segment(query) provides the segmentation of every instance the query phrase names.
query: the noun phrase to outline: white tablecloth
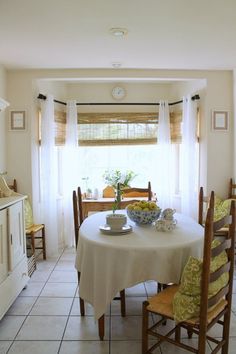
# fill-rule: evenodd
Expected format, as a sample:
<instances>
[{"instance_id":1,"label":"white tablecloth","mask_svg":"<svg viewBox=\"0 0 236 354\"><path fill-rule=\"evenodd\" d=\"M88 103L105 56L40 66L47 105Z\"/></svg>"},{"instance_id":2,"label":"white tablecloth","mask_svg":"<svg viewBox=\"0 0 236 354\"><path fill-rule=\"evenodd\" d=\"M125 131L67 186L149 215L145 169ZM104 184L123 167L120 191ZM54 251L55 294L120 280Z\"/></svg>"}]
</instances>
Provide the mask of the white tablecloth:
<instances>
[{"instance_id":1,"label":"white tablecloth","mask_svg":"<svg viewBox=\"0 0 236 354\"><path fill-rule=\"evenodd\" d=\"M128 218L128 224L132 225L133 230L130 234L116 236L102 234L98 227L104 225L106 220L106 215L110 212L101 212L90 216L84 220L79 232L79 239L76 258L76 269L81 272L79 291L81 298L93 305L94 309L95 318L99 318L106 310L111 301L120 290L127 288L146 280L154 280L164 283L179 283L183 268L187 261L190 255L200 257L202 253L204 230L197 222L192 219L181 214L175 214L178 223L176 228L171 232L160 232L156 230L154 225L142 226L138 226ZM122 214L126 211L118 211Z\"/></svg>"}]
</instances>

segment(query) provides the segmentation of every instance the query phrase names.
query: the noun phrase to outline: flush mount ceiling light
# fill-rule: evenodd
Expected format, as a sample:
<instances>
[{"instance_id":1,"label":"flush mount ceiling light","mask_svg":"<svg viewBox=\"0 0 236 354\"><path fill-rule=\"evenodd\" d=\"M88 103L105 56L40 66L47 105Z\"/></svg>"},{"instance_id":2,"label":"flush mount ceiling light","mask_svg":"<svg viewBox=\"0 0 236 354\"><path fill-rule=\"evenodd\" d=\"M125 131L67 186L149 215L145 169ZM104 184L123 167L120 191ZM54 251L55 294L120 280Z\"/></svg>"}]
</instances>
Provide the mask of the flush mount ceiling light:
<instances>
[{"instance_id":1,"label":"flush mount ceiling light","mask_svg":"<svg viewBox=\"0 0 236 354\"><path fill-rule=\"evenodd\" d=\"M109 31L113 36L120 37L127 35L128 31L126 28L111 28Z\"/></svg>"},{"instance_id":2,"label":"flush mount ceiling light","mask_svg":"<svg viewBox=\"0 0 236 354\"><path fill-rule=\"evenodd\" d=\"M113 68L120 68L122 64L120 63L122 62L113 62L112 65Z\"/></svg>"}]
</instances>

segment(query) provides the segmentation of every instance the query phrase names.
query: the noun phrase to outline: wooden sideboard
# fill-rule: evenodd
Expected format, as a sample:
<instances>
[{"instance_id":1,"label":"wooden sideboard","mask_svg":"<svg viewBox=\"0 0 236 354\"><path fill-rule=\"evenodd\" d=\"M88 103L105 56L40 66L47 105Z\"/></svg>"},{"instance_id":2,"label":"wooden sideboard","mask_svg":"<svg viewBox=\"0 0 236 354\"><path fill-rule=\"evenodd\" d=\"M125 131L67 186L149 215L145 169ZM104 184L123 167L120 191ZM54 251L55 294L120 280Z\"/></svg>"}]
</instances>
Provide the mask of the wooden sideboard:
<instances>
[{"instance_id":1,"label":"wooden sideboard","mask_svg":"<svg viewBox=\"0 0 236 354\"><path fill-rule=\"evenodd\" d=\"M112 207L114 203L114 198L101 198L97 199L84 199L82 200L83 214L83 218L85 218L88 216L89 212L96 212L101 211L112 210ZM147 198L145 197L134 197L130 198L126 198L122 199L121 204L121 209L125 209L126 206L131 203L142 200L147 200Z\"/></svg>"}]
</instances>

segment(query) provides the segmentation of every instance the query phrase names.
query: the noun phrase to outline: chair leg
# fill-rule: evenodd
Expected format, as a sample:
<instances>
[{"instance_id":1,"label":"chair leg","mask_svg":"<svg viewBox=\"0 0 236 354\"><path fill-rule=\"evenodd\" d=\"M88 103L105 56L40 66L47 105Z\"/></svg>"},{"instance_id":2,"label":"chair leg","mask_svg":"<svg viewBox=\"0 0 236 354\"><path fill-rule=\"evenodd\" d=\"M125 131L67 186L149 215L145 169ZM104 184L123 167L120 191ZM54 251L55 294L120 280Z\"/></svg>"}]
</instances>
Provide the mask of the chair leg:
<instances>
[{"instance_id":1,"label":"chair leg","mask_svg":"<svg viewBox=\"0 0 236 354\"><path fill-rule=\"evenodd\" d=\"M35 254L35 242L34 233L32 232L30 233L32 248L33 254Z\"/></svg>"},{"instance_id":2,"label":"chair leg","mask_svg":"<svg viewBox=\"0 0 236 354\"><path fill-rule=\"evenodd\" d=\"M228 353L229 341L230 322L230 311L228 310L225 315L224 318L223 333L223 337L222 339L226 341L223 347L222 348L222 354L226 354Z\"/></svg>"},{"instance_id":3,"label":"chair leg","mask_svg":"<svg viewBox=\"0 0 236 354\"><path fill-rule=\"evenodd\" d=\"M180 342L181 327L180 326L176 326L175 333L175 340L176 342Z\"/></svg>"},{"instance_id":4,"label":"chair leg","mask_svg":"<svg viewBox=\"0 0 236 354\"><path fill-rule=\"evenodd\" d=\"M80 299L80 312L81 316L85 316L85 309L84 300L82 298L78 298Z\"/></svg>"},{"instance_id":5,"label":"chair leg","mask_svg":"<svg viewBox=\"0 0 236 354\"><path fill-rule=\"evenodd\" d=\"M125 290L121 290L123 291L120 291L120 295L121 307L121 313L122 317L125 317L126 313L126 309L125 296Z\"/></svg>"},{"instance_id":6,"label":"chair leg","mask_svg":"<svg viewBox=\"0 0 236 354\"><path fill-rule=\"evenodd\" d=\"M142 354L146 354L148 351L148 332L147 334L148 328L148 314L147 307L148 303L146 300L144 303L143 301L142 312Z\"/></svg>"},{"instance_id":7,"label":"chair leg","mask_svg":"<svg viewBox=\"0 0 236 354\"><path fill-rule=\"evenodd\" d=\"M43 259L46 260L46 249L45 234L45 225L42 230L42 240L43 254Z\"/></svg>"},{"instance_id":8,"label":"chair leg","mask_svg":"<svg viewBox=\"0 0 236 354\"><path fill-rule=\"evenodd\" d=\"M98 320L98 329L99 335L101 342L104 338L104 334L105 330L104 331L105 323L105 317L103 314Z\"/></svg>"},{"instance_id":9,"label":"chair leg","mask_svg":"<svg viewBox=\"0 0 236 354\"><path fill-rule=\"evenodd\" d=\"M193 330L192 332L191 328L188 328L187 330L188 338L191 339L193 334Z\"/></svg>"}]
</instances>

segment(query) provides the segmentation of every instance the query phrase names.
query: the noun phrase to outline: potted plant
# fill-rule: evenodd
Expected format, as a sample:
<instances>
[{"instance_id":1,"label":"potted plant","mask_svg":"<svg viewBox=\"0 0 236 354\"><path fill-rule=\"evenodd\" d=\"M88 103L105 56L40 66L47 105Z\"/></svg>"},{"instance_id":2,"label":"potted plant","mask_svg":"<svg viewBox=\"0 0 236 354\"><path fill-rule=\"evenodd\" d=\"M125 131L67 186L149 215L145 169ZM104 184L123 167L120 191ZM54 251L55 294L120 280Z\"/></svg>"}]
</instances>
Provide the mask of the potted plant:
<instances>
[{"instance_id":1,"label":"potted plant","mask_svg":"<svg viewBox=\"0 0 236 354\"><path fill-rule=\"evenodd\" d=\"M129 187L130 187L130 183L136 176L136 175L132 170L128 170L124 172L122 172L119 170L106 170L104 174L103 175L104 180L107 185L111 186L116 190L118 182L122 188Z\"/></svg>"},{"instance_id":2,"label":"potted plant","mask_svg":"<svg viewBox=\"0 0 236 354\"><path fill-rule=\"evenodd\" d=\"M114 202L112 206L112 213L107 215L106 218L106 224L110 226L111 230L117 231L122 229L122 228L127 222L127 218L125 214L117 214L115 213L119 206L121 199L120 190L119 192L117 188L116 196Z\"/></svg>"}]
</instances>

